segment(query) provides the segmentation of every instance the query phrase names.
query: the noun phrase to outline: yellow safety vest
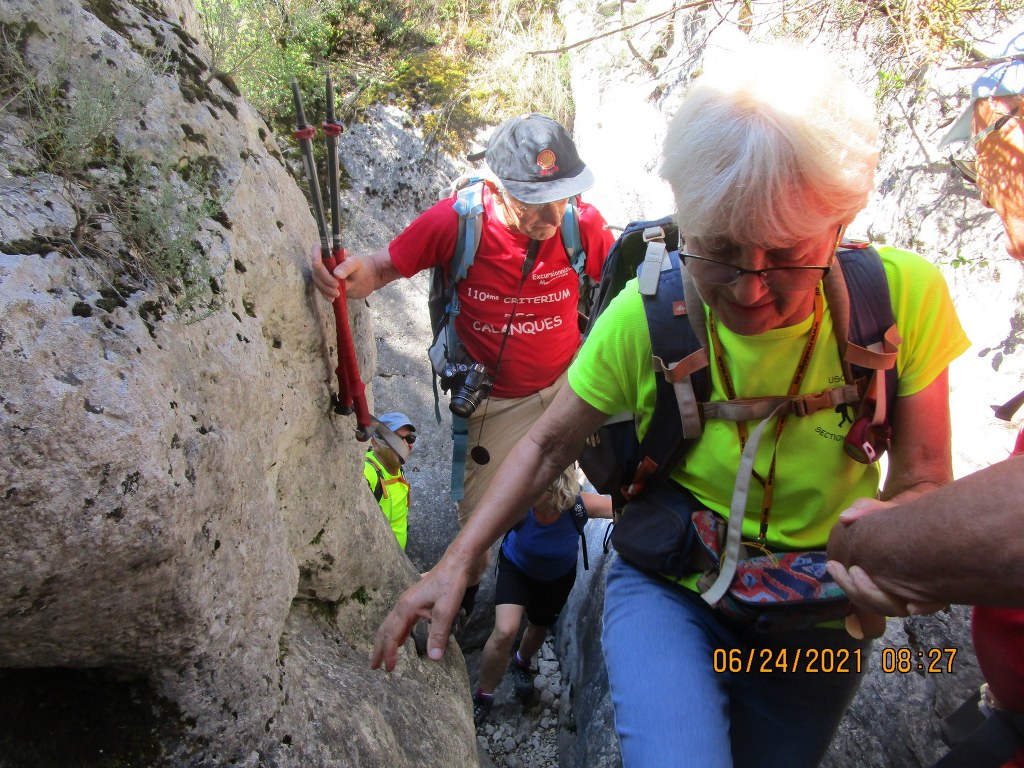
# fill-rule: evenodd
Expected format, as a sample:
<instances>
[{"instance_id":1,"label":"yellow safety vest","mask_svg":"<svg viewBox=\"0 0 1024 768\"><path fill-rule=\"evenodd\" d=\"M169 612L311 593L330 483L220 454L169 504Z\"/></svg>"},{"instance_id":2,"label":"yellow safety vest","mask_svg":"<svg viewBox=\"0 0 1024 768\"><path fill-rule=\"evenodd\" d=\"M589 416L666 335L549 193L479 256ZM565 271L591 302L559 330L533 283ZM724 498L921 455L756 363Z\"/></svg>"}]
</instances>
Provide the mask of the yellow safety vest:
<instances>
[{"instance_id":1,"label":"yellow safety vest","mask_svg":"<svg viewBox=\"0 0 1024 768\"><path fill-rule=\"evenodd\" d=\"M402 549L406 547L407 539L410 487L403 474L401 468L394 474L388 472L371 450L366 453L364 465L364 476L392 529Z\"/></svg>"}]
</instances>

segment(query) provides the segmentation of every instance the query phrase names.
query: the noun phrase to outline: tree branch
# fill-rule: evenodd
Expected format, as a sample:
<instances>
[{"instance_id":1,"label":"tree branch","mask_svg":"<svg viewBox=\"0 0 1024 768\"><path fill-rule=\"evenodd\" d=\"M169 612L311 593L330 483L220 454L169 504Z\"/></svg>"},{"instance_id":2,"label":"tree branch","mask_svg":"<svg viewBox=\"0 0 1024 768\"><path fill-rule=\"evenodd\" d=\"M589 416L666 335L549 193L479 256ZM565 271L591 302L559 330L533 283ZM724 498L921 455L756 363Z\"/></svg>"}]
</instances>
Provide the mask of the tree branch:
<instances>
[{"instance_id":1,"label":"tree branch","mask_svg":"<svg viewBox=\"0 0 1024 768\"><path fill-rule=\"evenodd\" d=\"M709 0L698 0L694 2L690 2L674 6L667 10L628 25L623 26L555 49L545 50L529 51L527 55L559 54L575 48L583 46L602 38L627 31L643 24L648 23L673 14L677 11L690 9L712 4Z\"/></svg>"}]
</instances>

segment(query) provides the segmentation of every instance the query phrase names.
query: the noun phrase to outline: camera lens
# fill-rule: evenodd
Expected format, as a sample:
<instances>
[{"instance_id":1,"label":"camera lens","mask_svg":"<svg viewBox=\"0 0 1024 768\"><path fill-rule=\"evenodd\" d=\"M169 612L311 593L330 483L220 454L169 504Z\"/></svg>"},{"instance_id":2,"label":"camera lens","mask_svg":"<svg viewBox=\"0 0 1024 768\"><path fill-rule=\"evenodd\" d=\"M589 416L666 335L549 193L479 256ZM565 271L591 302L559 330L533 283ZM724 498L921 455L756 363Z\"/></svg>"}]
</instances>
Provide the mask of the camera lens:
<instances>
[{"instance_id":1,"label":"camera lens","mask_svg":"<svg viewBox=\"0 0 1024 768\"><path fill-rule=\"evenodd\" d=\"M453 414L467 419L477 408L481 400L487 396L491 388L491 380L483 363L475 363L470 366L465 366L466 372L463 384L457 391L453 392L449 408Z\"/></svg>"},{"instance_id":2,"label":"camera lens","mask_svg":"<svg viewBox=\"0 0 1024 768\"><path fill-rule=\"evenodd\" d=\"M463 418L469 418L475 410L479 403L469 396L462 395L461 392L453 395L449 407L451 412Z\"/></svg>"}]
</instances>

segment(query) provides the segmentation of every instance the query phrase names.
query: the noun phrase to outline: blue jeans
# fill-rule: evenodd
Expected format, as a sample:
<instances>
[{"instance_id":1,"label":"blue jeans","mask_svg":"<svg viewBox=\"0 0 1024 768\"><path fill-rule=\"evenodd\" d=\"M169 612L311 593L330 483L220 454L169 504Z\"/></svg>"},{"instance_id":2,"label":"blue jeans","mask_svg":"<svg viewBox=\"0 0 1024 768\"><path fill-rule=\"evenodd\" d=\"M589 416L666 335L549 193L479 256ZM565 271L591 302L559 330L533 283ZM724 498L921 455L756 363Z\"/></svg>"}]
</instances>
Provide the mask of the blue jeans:
<instances>
[{"instance_id":1,"label":"blue jeans","mask_svg":"<svg viewBox=\"0 0 1024 768\"><path fill-rule=\"evenodd\" d=\"M618 557L608 572L605 602L603 645L624 768L801 768L819 765L843 714L855 694L870 656L870 641L856 641L842 629L814 629L760 635L728 624L695 593L638 570ZM834 658L845 659L847 672L809 672L801 660L800 671L757 671L761 664L776 668L784 650L791 666L796 649L832 649L825 654L805 653L802 658L818 659L818 666L833 667ZM754 658L753 671L728 672L729 648L736 664Z\"/></svg>"}]
</instances>

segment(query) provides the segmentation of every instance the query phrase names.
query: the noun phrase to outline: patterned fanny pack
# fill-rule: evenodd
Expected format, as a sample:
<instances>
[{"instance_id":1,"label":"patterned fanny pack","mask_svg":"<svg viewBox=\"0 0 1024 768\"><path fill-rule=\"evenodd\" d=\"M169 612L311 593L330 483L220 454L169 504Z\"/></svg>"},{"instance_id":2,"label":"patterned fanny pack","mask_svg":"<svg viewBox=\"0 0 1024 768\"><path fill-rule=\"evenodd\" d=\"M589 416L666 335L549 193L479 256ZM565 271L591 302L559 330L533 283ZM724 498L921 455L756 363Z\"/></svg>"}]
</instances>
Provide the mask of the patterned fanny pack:
<instances>
[{"instance_id":1,"label":"patterned fanny pack","mask_svg":"<svg viewBox=\"0 0 1024 768\"><path fill-rule=\"evenodd\" d=\"M760 632L788 631L814 626L826 621L842 618L853 612L853 605L826 570L827 556L825 550L790 551L748 555L762 550L743 545L729 587L713 606L731 620L749 626ZM696 510L691 517L700 547L710 563L697 583L698 589L704 594L718 578L722 551L728 524L722 517L708 510Z\"/></svg>"}]
</instances>

